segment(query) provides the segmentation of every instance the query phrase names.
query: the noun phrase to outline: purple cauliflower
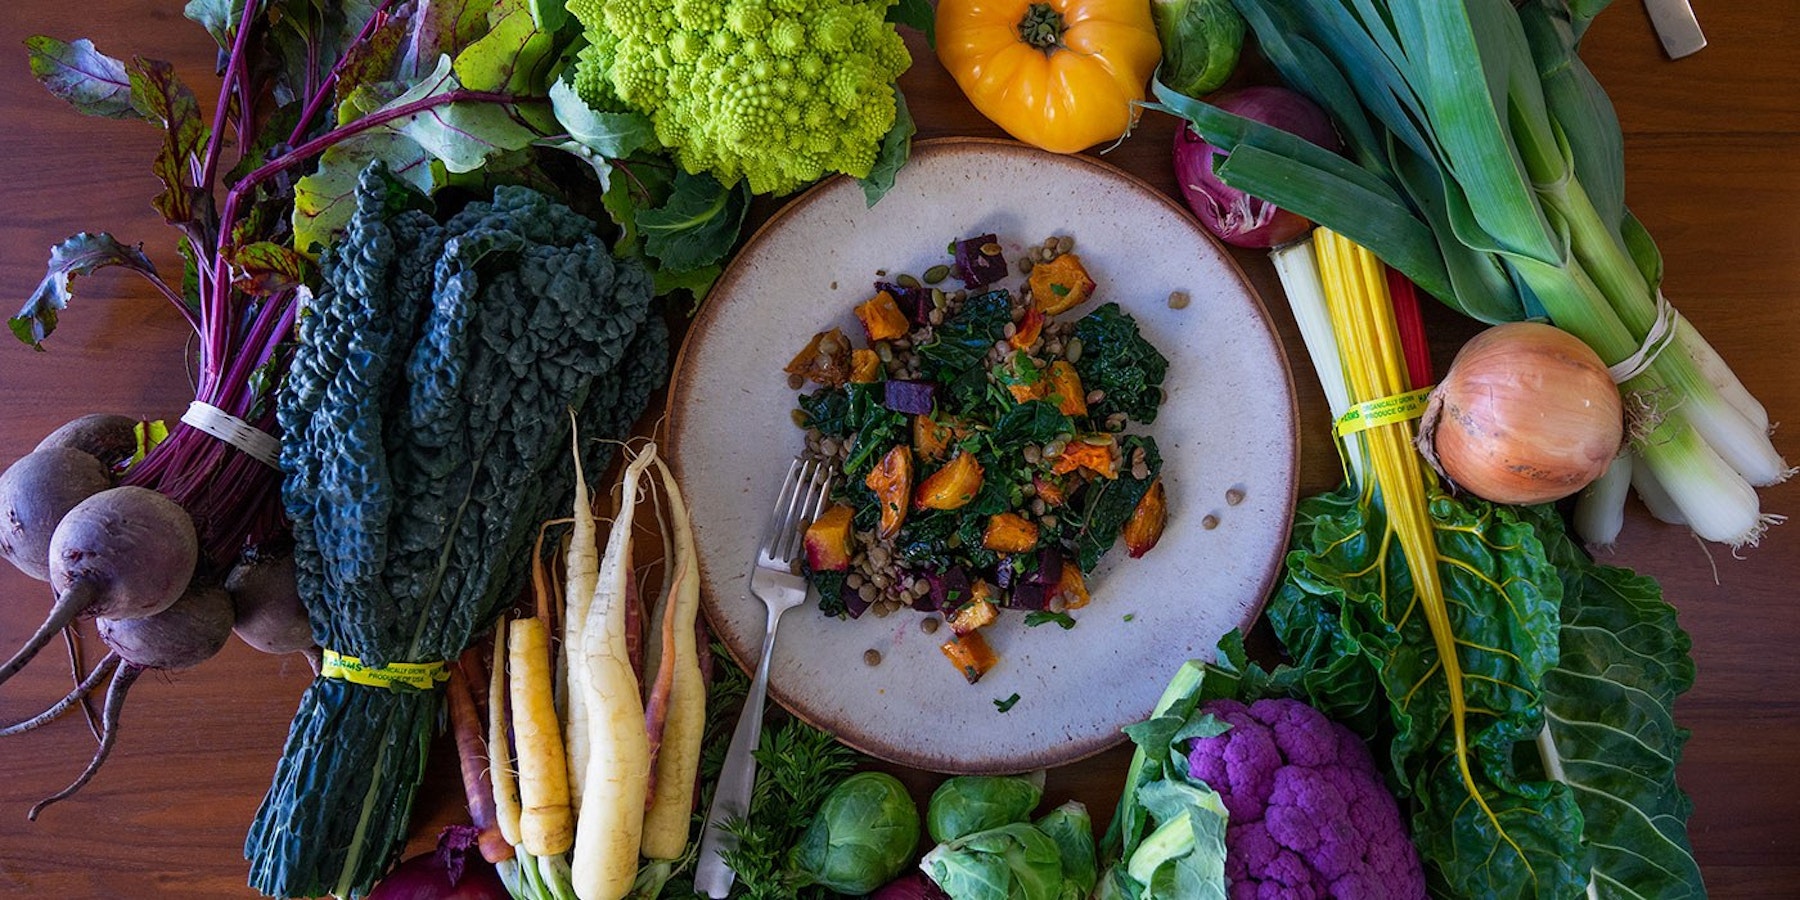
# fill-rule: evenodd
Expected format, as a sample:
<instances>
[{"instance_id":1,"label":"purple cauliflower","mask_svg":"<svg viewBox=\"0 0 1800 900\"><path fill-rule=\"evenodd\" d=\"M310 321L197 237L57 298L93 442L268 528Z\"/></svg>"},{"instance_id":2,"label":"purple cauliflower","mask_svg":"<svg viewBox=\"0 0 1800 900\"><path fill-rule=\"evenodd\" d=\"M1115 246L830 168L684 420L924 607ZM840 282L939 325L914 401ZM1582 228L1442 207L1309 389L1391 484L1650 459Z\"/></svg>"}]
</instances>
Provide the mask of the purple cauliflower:
<instances>
[{"instance_id":1,"label":"purple cauliflower","mask_svg":"<svg viewBox=\"0 0 1800 900\"><path fill-rule=\"evenodd\" d=\"M1233 727L1220 736L1195 739L1189 749L1190 773L1217 791L1228 811L1226 872L1231 900L1282 900L1392 898L1403 900L1427 896L1420 861L1403 825L1396 802L1384 784L1364 743L1352 731L1299 700L1265 699L1248 706L1232 700L1211 701L1204 709Z\"/></svg>"}]
</instances>

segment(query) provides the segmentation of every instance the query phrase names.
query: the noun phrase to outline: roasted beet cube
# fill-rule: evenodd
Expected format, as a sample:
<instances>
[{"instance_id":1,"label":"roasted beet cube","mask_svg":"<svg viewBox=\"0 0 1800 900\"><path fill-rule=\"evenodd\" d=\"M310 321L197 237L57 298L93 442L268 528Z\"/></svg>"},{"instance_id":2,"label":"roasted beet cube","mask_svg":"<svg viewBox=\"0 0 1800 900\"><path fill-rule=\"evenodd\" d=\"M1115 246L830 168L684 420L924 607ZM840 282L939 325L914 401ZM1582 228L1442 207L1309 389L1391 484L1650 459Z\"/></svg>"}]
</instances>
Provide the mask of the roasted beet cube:
<instances>
[{"instance_id":1,"label":"roasted beet cube","mask_svg":"<svg viewBox=\"0 0 1800 900\"><path fill-rule=\"evenodd\" d=\"M972 595L972 584L967 569L957 564L942 572L925 574L931 589L929 596L933 609L950 609L968 601Z\"/></svg>"},{"instance_id":2,"label":"roasted beet cube","mask_svg":"<svg viewBox=\"0 0 1800 900\"><path fill-rule=\"evenodd\" d=\"M1018 580L1003 602L1004 608L1032 611L1040 611L1047 608L1048 602L1049 588L1045 585L1026 580Z\"/></svg>"},{"instance_id":3,"label":"roasted beet cube","mask_svg":"<svg viewBox=\"0 0 1800 900\"><path fill-rule=\"evenodd\" d=\"M925 324L933 307L930 288L922 286L916 287L908 287L886 282L876 282L874 286L877 292L885 292L894 298L899 308L914 326Z\"/></svg>"},{"instance_id":4,"label":"roasted beet cube","mask_svg":"<svg viewBox=\"0 0 1800 900\"><path fill-rule=\"evenodd\" d=\"M916 415L928 415L932 413L936 402L937 384L930 382L899 379L891 379L885 382L884 406L893 411Z\"/></svg>"},{"instance_id":5,"label":"roasted beet cube","mask_svg":"<svg viewBox=\"0 0 1800 900\"><path fill-rule=\"evenodd\" d=\"M969 288L978 288L1000 281L1007 273L1007 264L995 235L991 233L955 242L954 251L954 270L958 278Z\"/></svg>"},{"instance_id":6,"label":"roasted beet cube","mask_svg":"<svg viewBox=\"0 0 1800 900\"><path fill-rule=\"evenodd\" d=\"M871 602L862 598L858 591L846 589L844 592L845 612L850 619L857 619L871 607Z\"/></svg>"},{"instance_id":7,"label":"roasted beet cube","mask_svg":"<svg viewBox=\"0 0 1800 900\"><path fill-rule=\"evenodd\" d=\"M1037 556L1037 565L1033 572L1024 580L1044 587L1055 586L1060 579L1063 562L1062 551L1058 545L1050 543L1040 549Z\"/></svg>"}]
</instances>

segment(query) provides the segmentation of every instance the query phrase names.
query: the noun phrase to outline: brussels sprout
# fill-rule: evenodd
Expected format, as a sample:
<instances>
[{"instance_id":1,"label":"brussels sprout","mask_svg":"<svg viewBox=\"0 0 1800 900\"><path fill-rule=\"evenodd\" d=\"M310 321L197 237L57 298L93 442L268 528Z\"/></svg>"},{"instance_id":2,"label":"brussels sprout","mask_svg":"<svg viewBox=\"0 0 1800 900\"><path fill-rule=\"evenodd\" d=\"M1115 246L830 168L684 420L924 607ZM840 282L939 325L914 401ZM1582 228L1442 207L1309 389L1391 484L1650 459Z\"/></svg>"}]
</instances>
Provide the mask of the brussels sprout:
<instances>
[{"instance_id":1,"label":"brussels sprout","mask_svg":"<svg viewBox=\"0 0 1800 900\"><path fill-rule=\"evenodd\" d=\"M1084 805L1078 801L1069 801L1037 820L1036 827L1057 844L1060 851L1064 884L1062 894L1063 900L1077 900L1088 897L1097 880L1096 852L1089 813Z\"/></svg>"},{"instance_id":2,"label":"brussels sprout","mask_svg":"<svg viewBox=\"0 0 1800 900\"><path fill-rule=\"evenodd\" d=\"M954 900L1061 900L1064 883L1060 848L1056 842L1032 824L1019 822L975 833L937 846L921 860L920 868Z\"/></svg>"},{"instance_id":3,"label":"brussels sprout","mask_svg":"<svg viewBox=\"0 0 1800 900\"><path fill-rule=\"evenodd\" d=\"M934 842L945 843L961 837L1015 823L1026 822L1043 797L1044 773L1040 771L1027 776L962 776L948 779L932 794L927 809L927 828Z\"/></svg>"},{"instance_id":4,"label":"brussels sprout","mask_svg":"<svg viewBox=\"0 0 1800 900\"><path fill-rule=\"evenodd\" d=\"M868 894L895 877L909 862L918 842L920 823L919 812L904 786L891 775L865 771L848 777L830 792L789 857L789 867L804 884L816 884L846 895Z\"/></svg>"},{"instance_id":5,"label":"brussels sprout","mask_svg":"<svg viewBox=\"0 0 1800 900\"><path fill-rule=\"evenodd\" d=\"M1237 63L1247 24L1229 0L1152 0L1151 11L1163 49L1163 57L1159 78L1175 91L1193 97L1199 97L1220 87L1231 75Z\"/></svg>"}]
</instances>

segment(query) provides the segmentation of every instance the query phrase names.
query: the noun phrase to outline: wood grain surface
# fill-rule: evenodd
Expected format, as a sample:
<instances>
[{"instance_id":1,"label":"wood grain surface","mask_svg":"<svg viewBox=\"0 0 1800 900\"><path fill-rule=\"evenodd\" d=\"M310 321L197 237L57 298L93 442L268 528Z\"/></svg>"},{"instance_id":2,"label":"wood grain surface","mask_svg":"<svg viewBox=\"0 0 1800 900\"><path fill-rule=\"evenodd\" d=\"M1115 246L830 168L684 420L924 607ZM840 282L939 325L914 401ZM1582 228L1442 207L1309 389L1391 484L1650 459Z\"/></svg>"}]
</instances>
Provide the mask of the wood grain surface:
<instances>
[{"instance_id":1,"label":"wood grain surface","mask_svg":"<svg viewBox=\"0 0 1800 900\"><path fill-rule=\"evenodd\" d=\"M1667 261L1667 294L1716 346L1778 421L1800 422L1800 217L1800 24L1790 0L1695 2L1711 46L1682 62L1665 61L1639 4L1620 1L1592 29L1583 55L1615 100L1626 134L1628 201L1659 241ZM264 657L234 642L221 656L191 671L146 677L135 687L113 760L81 794L27 823L24 811L78 774L95 743L77 716L0 744L0 897L133 898L249 897L241 851L244 832L265 789L297 699L311 675L301 657ZM1607 560L1658 577L1693 638L1699 678L1676 712L1691 734L1678 776L1694 802L1691 839L1715 897L1797 896L1800 873L1800 646L1800 522L1772 530L1760 547L1735 555L1649 518L1634 501L1622 540ZM172 233L149 207L156 134L145 125L83 118L46 94L28 75L21 41L30 34L91 38L110 55L168 58L207 103L216 89L213 44L174 2L17 0L0 12L0 299L11 311L41 278L48 247L77 230L106 230L143 247L163 270L179 272ZM10 464L57 424L87 411L175 418L190 398L186 328L158 297L129 276L104 272L85 280L46 354L9 341L0 346L0 465ZM1340 476L1326 437L1324 404L1268 264L1257 253L1239 257L1271 307L1295 365L1303 419L1302 492L1324 491ZM915 65L901 81L923 136L1001 134L970 107L926 47L914 41ZM1118 750L1050 774L1049 797L1083 799L1101 822L1111 813L1127 757ZM0 690L0 720L12 721L41 708L67 689L66 667L54 649ZM1175 189L1168 160L1171 120L1153 116L1107 158L1166 190ZM9 649L31 631L49 604L48 588L7 568L0 575L0 641ZM416 846L462 815L449 746L441 744L419 806ZM1440 366L1474 328L1433 304L1427 311ZM1793 483L1762 491L1765 510L1800 514L1800 486ZM1783 430L1776 441L1790 459L1800 460L1800 443ZM935 781L926 773L901 773L921 792Z\"/></svg>"}]
</instances>

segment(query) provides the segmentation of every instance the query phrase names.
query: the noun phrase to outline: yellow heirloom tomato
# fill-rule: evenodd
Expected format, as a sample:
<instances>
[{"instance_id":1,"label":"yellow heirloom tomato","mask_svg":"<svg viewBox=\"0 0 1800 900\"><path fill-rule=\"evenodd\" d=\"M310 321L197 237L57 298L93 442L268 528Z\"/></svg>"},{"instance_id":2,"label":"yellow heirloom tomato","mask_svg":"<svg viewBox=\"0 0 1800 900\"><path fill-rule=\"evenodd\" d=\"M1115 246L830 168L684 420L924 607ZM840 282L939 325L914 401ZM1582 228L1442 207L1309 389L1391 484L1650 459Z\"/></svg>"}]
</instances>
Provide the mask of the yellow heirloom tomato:
<instances>
[{"instance_id":1,"label":"yellow heirloom tomato","mask_svg":"<svg viewBox=\"0 0 1800 900\"><path fill-rule=\"evenodd\" d=\"M937 56L978 110L1018 139L1050 151L1072 153L1122 136L1136 117L1132 101L1143 99L1145 86L1162 55L1147 0L940 0L936 14Z\"/></svg>"}]
</instances>

